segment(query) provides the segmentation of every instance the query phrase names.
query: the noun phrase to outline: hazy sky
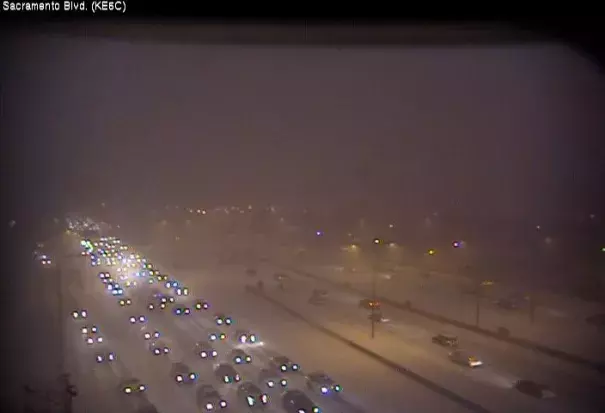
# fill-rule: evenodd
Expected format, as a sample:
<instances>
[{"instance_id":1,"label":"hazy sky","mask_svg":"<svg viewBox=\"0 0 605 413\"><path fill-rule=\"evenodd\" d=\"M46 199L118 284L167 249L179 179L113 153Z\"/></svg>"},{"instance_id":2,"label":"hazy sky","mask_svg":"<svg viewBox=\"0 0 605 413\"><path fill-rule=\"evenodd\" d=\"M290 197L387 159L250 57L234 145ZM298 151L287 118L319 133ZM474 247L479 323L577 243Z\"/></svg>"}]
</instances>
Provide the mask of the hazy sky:
<instances>
[{"instance_id":1,"label":"hazy sky","mask_svg":"<svg viewBox=\"0 0 605 413\"><path fill-rule=\"evenodd\" d=\"M404 212L450 209L472 215L478 213L521 216L581 207L583 200L597 197L602 186L604 119L604 84L595 67L570 50L556 46L420 49L338 49L149 45L119 41L40 37L21 40L3 77L5 131L27 151L20 178L29 192L52 191L60 202L129 202L136 199L162 203L243 204L263 202L335 206L364 204Z\"/></svg>"}]
</instances>

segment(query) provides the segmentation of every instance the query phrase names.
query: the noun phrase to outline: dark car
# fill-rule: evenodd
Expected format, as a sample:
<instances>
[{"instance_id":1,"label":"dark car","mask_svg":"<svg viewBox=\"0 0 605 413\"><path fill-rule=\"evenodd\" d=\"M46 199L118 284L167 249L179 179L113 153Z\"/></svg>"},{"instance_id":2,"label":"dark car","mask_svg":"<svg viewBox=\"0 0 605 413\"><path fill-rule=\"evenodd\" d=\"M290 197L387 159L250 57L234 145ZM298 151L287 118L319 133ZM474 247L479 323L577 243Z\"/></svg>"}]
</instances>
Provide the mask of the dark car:
<instances>
[{"instance_id":1,"label":"dark car","mask_svg":"<svg viewBox=\"0 0 605 413\"><path fill-rule=\"evenodd\" d=\"M539 384L533 381L529 380L522 379L517 381L514 386L515 389L524 394L537 398L552 398L556 395L547 386Z\"/></svg>"},{"instance_id":2,"label":"dark car","mask_svg":"<svg viewBox=\"0 0 605 413\"><path fill-rule=\"evenodd\" d=\"M240 402L249 409L254 410L263 410L267 406L269 402L269 398L267 394L262 391L258 386L253 383L249 382L245 382L240 385L237 390L237 397Z\"/></svg>"},{"instance_id":3,"label":"dark car","mask_svg":"<svg viewBox=\"0 0 605 413\"><path fill-rule=\"evenodd\" d=\"M282 397L282 407L286 413L321 413L321 409L303 392L300 390L289 390L284 393Z\"/></svg>"},{"instance_id":4,"label":"dark car","mask_svg":"<svg viewBox=\"0 0 605 413\"><path fill-rule=\"evenodd\" d=\"M235 349L230 353L230 358L234 364L248 364L252 363L252 358L249 354L244 351L240 349Z\"/></svg>"},{"instance_id":5,"label":"dark car","mask_svg":"<svg viewBox=\"0 0 605 413\"><path fill-rule=\"evenodd\" d=\"M227 402L221 395L212 385L207 384L203 384L198 387L196 394L196 399L198 407L201 411L205 411L210 412L215 411L219 409L223 409L227 407Z\"/></svg>"},{"instance_id":6,"label":"dark car","mask_svg":"<svg viewBox=\"0 0 605 413\"><path fill-rule=\"evenodd\" d=\"M380 308L380 302L372 299L367 298L365 299L361 299L359 302L359 307L365 309L371 310L373 308Z\"/></svg>"},{"instance_id":7,"label":"dark car","mask_svg":"<svg viewBox=\"0 0 605 413\"><path fill-rule=\"evenodd\" d=\"M198 375L189 368L185 363L181 362L175 362L172 367L172 375L178 384L195 384L197 381Z\"/></svg>"},{"instance_id":8,"label":"dark car","mask_svg":"<svg viewBox=\"0 0 605 413\"><path fill-rule=\"evenodd\" d=\"M441 346L454 348L458 347L459 343L458 339L456 336L447 334L439 334L433 337L432 338L432 342Z\"/></svg>"},{"instance_id":9,"label":"dark car","mask_svg":"<svg viewBox=\"0 0 605 413\"><path fill-rule=\"evenodd\" d=\"M212 360L217 358L218 353L212 346L208 341L204 340L202 341L198 341L195 346L195 353L201 358L205 360Z\"/></svg>"},{"instance_id":10,"label":"dark car","mask_svg":"<svg viewBox=\"0 0 605 413\"><path fill-rule=\"evenodd\" d=\"M241 377L234 367L229 364L223 363L218 365L214 372L217 379L222 383L226 383L226 384L239 382L241 379Z\"/></svg>"},{"instance_id":11,"label":"dark car","mask_svg":"<svg viewBox=\"0 0 605 413\"><path fill-rule=\"evenodd\" d=\"M296 363L291 360L287 357L283 356L274 356L269 361L269 368L274 369L272 370L279 371L285 373L292 372L296 372L300 371L300 366Z\"/></svg>"},{"instance_id":12,"label":"dark car","mask_svg":"<svg viewBox=\"0 0 605 413\"><path fill-rule=\"evenodd\" d=\"M288 382L283 373L270 369L266 368L262 368L259 373L258 379L258 383L271 389L284 389L288 386Z\"/></svg>"}]
</instances>

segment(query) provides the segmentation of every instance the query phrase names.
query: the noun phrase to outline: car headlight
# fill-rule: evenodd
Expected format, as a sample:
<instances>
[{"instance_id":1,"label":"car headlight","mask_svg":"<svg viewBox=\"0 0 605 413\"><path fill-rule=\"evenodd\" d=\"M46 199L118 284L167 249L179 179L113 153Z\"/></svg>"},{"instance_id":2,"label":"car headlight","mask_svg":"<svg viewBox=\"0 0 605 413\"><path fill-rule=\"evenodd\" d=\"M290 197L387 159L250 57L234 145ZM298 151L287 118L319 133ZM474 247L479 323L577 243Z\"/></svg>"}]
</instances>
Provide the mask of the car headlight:
<instances>
[{"instance_id":1,"label":"car headlight","mask_svg":"<svg viewBox=\"0 0 605 413\"><path fill-rule=\"evenodd\" d=\"M217 357L217 352L216 351L212 351L212 355L213 357Z\"/></svg>"},{"instance_id":2,"label":"car headlight","mask_svg":"<svg viewBox=\"0 0 605 413\"><path fill-rule=\"evenodd\" d=\"M200 355L202 358L206 358L207 357L207 353L204 351L203 350L200 354Z\"/></svg>"},{"instance_id":3,"label":"car headlight","mask_svg":"<svg viewBox=\"0 0 605 413\"><path fill-rule=\"evenodd\" d=\"M223 408L227 407L227 402L223 400L221 400L220 405Z\"/></svg>"},{"instance_id":4,"label":"car headlight","mask_svg":"<svg viewBox=\"0 0 605 413\"><path fill-rule=\"evenodd\" d=\"M177 375L176 377L176 381L178 382L182 382L183 380L182 376L181 375Z\"/></svg>"},{"instance_id":5,"label":"car headlight","mask_svg":"<svg viewBox=\"0 0 605 413\"><path fill-rule=\"evenodd\" d=\"M208 410L212 410L213 409L213 405L211 403L207 403L206 405L206 409Z\"/></svg>"},{"instance_id":6,"label":"car headlight","mask_svg":"<svg viewBox=\"0 0 605 413\"><path fill-rule=\"evenodd\" d=\"M328 393L328 388L324 386L322 386L321 389L321 393L324 394Z\"/></svg>"},{"instance_id":7,"label":"car headlight","mask_svg":"<svg viewBox=\"0 0 605 413\"><path fill-rule=\"evenodd\" d=\"M195 380L197 376L196 375L195 373L191 373L189 376L189 377L191 380Z\"/></svg>"},{"instance_id":8,"label":"car headlight","mask_svg":"<svg viewBox=\"0 0 605 413\"><path fill-rule=\"evenodd\" d=\"M127 395L128 394L132 393L132 389L130 387L126 387L125 389L124 387L124 391Z\"/></svg>"}]
</instances>

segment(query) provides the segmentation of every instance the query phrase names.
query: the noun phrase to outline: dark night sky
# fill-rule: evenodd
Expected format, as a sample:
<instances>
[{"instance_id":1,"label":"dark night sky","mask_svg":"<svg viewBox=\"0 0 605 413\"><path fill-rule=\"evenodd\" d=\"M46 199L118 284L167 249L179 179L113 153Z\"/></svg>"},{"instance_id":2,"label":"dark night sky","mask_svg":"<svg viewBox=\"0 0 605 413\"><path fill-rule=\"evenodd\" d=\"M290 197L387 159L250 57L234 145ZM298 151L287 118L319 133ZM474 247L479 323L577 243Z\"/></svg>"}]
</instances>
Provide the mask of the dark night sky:
<instances>
[{"instance_id":1,"label":"dark night sky","mask_svg":"<svg viewBox=\"0 0 605 413\"><path fill-rule=\"evenodd\" d=\"M534 216L582 208L591 197L595 203L602 183L603 147L597 145L605 131L604 81L593 66L574 52L559 46L471 48L335 49L150 45L120 41L33 37L21 40L4 75L4 130L26 152L20 178L29 192L52 191L62 205L106 200L113 203L155 199L159 203L243 204L265 202L333 207L352 202L416 214L429 210L451 210L470 215Z\"/></svg>"}]
</instances>

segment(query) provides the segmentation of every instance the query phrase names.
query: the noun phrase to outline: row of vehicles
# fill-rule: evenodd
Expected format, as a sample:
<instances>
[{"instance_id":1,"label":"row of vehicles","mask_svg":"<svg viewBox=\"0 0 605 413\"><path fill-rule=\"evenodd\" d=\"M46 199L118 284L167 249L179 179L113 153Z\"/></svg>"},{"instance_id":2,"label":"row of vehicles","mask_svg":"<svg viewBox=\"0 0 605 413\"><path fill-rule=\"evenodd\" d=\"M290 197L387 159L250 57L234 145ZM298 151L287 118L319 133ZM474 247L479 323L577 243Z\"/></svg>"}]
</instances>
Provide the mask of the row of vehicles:
<instances>
[{"instance_id":1,"label":"row of vehicles","mask_svg":"<svg viewBox=\"0 0 605 413\"><path fill-rule=\"evenodd\" d=\"M245 380L239 368L253 363L253 356L245 349L263 344L256 333L238 326L230 315L217 312L211 316L215 327L206 329L206 336L199 339L192 350L200 359L211 362L213 374L217 383L201 382L198 372L182 360L172 364L171 374L177 385L195 387L196 401L200 411L210 411L226 408L228 403L215 386L235 386L238 402L250 409L262 409L270 404L270 399L280 399L282 408L288 413L319 413L322 409L302 390L291 387L289 376L294 374L304 378L307 390L326 397L338 397L343 388L323 372L303 373L299 365L285 356L275 355L259 370L257 380ZM131 312L128 318L130 324L139 329L150 353L156 358L171 354L170 344L159 330L151 326L148 317L165 317L170 314L176 317L197 317L210 314L210 304L205 300L191 298L189 288L154 269L153 265L144 258L120 247L118 240L105 238L95 242L83 241L84 255L90 256L92 265L107 267L112 271L101 271L98 276L107 291L117 299L120 307L134 309L135 305L145 309L149 314ZM127 394L137 394L143 391L136 386L146 386L133 382L122 388L131 390ZM132 288L137 286L138 295L126 293ZM74 319L83 319L80 310ZM227 342L232 350L224 352ZM99 257L106 259L99 265ZM138 265L134 267L130 265L134 260ZM116 280L111 273L119 273ZM137 297L147 297L147 302ZM223 361L216 362L223 356Z\"/></svg>"}]
</instances>

